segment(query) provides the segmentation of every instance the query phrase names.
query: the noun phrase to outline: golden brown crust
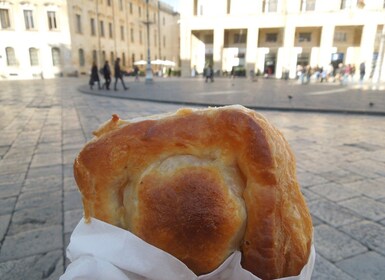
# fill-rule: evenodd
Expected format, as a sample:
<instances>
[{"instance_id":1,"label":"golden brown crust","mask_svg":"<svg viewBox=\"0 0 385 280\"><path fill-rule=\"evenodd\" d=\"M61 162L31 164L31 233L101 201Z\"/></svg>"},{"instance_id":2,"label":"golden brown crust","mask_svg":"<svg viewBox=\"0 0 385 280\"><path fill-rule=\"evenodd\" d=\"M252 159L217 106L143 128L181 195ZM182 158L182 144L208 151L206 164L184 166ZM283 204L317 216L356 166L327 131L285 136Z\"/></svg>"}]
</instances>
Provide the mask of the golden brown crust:
<instances>
[{"instance_id":1,"label":"golden brown crust","mask_svg":"<svg viewBox=\"0 0 385 280\"><path fill-rule=\"evenodd\" d=\"M181 260L198 275L210 272L217 267L235 250L241 250L243 267L262 279L269 279L297 275L307 261L310 252L312 229L310 214L296 180L294 156L282 134L258 114L239 105L194 111L187 109L181 110L173 115L131 123L119 121L116 117L99 129L100 133L84 147L75 161L74 168L75 178L82 194L86 220L91 216L128 230L150 243L170 253Z\"/></svg>"}]
</instances>

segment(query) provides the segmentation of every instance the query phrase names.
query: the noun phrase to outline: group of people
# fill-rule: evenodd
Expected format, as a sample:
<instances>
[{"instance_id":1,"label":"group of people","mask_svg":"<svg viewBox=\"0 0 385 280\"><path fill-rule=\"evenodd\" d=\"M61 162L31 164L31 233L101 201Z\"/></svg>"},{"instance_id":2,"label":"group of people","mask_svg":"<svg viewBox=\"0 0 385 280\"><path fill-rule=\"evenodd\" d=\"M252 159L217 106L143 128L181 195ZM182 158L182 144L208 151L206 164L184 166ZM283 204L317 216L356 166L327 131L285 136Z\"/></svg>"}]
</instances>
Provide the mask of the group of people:
<instances>
[{"instance_id":1,"label":"group of people","mask_svg":"<svg viewBox=\"0 0 385 280\"><path fill-rule=\"evenodd\" d=\"M314 80L318 82L324 82L331 81L335 82L338 81L342 85L346 85L349 81L353 81L353 79L356 73L356 69L355 65L351 64L344 65L346 64L339 63L337 67L334 67L332 63L327 67L319 67L317 66L312 68L310 65L297 65L297 77L300 81L301 84L308 84L313 76ZM359 70L360 77L359 78L361 83L365 75L365 64L363 61L360 65Z\"/></svg>"},{"instance_id":2,"label":"group of people","mask_svg":"<svg viewBox=\"0 0 385 280\"><path fill-rule=\"evenodd\" d=\"M112 78L111 80L111 74L112 74L110 66L108 61L105 61L103 68L100 71L104 78L104 82L101 86L101 82L99 76L99 71L96 62L93 62L91 69L91 73L89 85L90 85L90 89L93 89L93 84L97 83L99 89L104 89L109 90ZM120 80L124 89L124 90L128 90L130 88L125 85L123 78L123 74L120 65L120 58L115 59L114 68L114 78L115 76L114 90L117 91L117 85L119 80Z\"/></svg>"}]
</instances>

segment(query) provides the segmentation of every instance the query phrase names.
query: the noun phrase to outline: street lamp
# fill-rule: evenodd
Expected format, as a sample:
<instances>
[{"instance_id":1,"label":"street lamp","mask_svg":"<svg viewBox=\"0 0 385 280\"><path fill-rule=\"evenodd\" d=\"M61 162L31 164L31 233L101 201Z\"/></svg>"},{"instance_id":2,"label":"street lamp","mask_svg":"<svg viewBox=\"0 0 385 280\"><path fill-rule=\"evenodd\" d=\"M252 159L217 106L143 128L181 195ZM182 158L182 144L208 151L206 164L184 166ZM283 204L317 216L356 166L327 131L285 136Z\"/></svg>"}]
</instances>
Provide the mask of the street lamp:
<instances>
[{"instance_id":1,"label":"street lamp","mask_svg":"<svg viewBox=\"0 0 385 280\"><path fill-rule=\"evenodd\" d=\"M150 36L149 27L151 23L149 20L149 12L148 8L149 0L146 0L146 21L142 23L146 24L147 32L147 57L146 74L145 83L152 83L153 81L153 76L151 66L150 46Z\"/></svg>"}]
</instances>

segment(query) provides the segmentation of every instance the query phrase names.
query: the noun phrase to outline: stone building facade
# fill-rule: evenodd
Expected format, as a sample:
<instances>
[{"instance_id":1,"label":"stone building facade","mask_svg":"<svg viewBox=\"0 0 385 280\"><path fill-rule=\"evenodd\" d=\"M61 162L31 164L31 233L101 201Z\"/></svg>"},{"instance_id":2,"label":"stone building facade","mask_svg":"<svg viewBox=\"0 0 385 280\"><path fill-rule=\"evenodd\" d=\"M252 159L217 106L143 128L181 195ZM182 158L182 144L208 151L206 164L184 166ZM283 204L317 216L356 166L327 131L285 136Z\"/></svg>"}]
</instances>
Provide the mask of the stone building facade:
<instances>
[{"instance_id":1,"label":"stone building facade","mask_svg":"<svg viewBox=\"0 0 385 280\"><path fill-rule=\"evenodd\" d=\"M49 78L78 75L88 75L93 61L97 63L100 68L107 59L112 64L118 56L121 60L121 65L124 70L129 71L133 68L133 63L138 60L147 60L148 49L150 50L151 60L160 59L174 61L178 68L179 60L179 14L173 11L172 7L160 1L152 0L49 0L34 0L24 1L8 0L0 2L0 79L16 79ZM149 36L147 36L147 22L149 26Z\"/></svg>"},{"instance_id":2,"label":"stone building facade","mask_svg":"<svg viewBox=\"0 0 385 280\"><path fill-rule=\"evenodd\" d=\"M358 69L362 61L366 65L367 79L381 75L381 79L385 80L384 46L385 36L385 0L339 0L333 1L311 0L220 0L216 1L190 0L185 2L181 11L181 55L182 75L188 76L194 66L200 73L210 63L219 74L229 72L234 67L243 67L247 73L254 71L280 78L287 72L292 79L296 77L298 65L308 65L312 67L336 67L340 64L353 65Z\"/></svg>"}]
</instances>

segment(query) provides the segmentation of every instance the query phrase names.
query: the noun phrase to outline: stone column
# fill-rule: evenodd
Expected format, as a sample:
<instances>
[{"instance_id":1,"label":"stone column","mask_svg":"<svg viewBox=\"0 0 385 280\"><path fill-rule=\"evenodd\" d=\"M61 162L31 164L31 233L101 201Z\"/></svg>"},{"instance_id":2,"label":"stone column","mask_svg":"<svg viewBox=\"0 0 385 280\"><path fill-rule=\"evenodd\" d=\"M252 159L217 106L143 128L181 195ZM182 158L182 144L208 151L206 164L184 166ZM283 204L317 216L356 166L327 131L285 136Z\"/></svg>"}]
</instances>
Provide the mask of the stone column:
<instances>
[{"instance_id":1,"label":"stone column","mask_svg":"<svg viewBox=\"0 0 385 280\"><path fill-rule=\"evenodd\" d=\"M320 47L319 60L318 64L322 67L328 67L331 61L331 57L332 53L336 50L333 47L334 32L335 26L333 25L324 25L322 29L321 36Z\"/></svg>"},{"instance_id":2,"label":"stone column","mask_svg":"<svg viewBox=\"0 0 385 280\"><path fill-rule=\"evenodd\" d=\"M191 29L186 26L188 25L183 22L181 22L180 27L180 47L181 69L181 76L185 77L189 77L191 74L191 39L192 33Z\"/></svg>"},{"instance_id":3,"label":"stone column","mask_svg":"<svg viewBox=\"0 0 385 280\"><path fill-rule=\"evenodd\" d=\"M214 63L213 67L214 71L218 70L222 71L222 57L224 42L224 29L220 27L216 27L218 28L214 28L213 53L213 63Z\"/></svg>"},{"instance_id":4,"label":"stone column","mask_svg":"<svg viewBox=\"0 0 385 280\"><path fill-rule=\"evenodd\" d=\"M259 31L258 28L248 28L247 32L247 36L246 57L246 66L247 74L249 74L251 70L255 71L256 69L256 59L257 53L258 39L258 35Z\"/></svg>"}]
</instances>

